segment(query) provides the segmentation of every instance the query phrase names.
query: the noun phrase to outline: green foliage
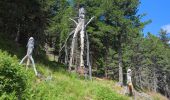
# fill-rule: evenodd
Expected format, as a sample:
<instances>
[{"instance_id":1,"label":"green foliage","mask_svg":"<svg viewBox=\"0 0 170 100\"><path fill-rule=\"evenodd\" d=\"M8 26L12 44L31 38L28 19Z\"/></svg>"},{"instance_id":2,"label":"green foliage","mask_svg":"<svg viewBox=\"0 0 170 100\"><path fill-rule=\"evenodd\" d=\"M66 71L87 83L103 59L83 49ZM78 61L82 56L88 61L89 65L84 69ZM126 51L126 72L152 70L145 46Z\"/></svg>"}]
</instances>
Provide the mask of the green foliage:
<instances>
[{"instance_id":1,"label":"green foliage","mask_svg":"<svg viewBox=\"0 0 170 100\"><path fill-rule=\"evenodd\" d=\"M111 90L105 87L99 87L96 89L97 95L97 100L125 100L129 98L125 98L119 95L118 95ZM117 95L117 96L116 97L116 95Z\"/></svg>"},{"instance_id":2,"label":"green foliage","mask_svg":"<svg viewBox=\"0 0 170 100\"><path fill-rule=\"evenodd\" d=\"M148 89L154 91L161 91L168 92L167 90L162 88L163 87L167 84L168 80L169 79L165 78L170 76L168 75L170 66L169 65L169 61L170 57L168 56L169 50L169 49L167 46L160 38L148 33L148 34L145 38L140 35L137 37L132 38L132 39L129 43L129 45L125 47L123 57L124 66L129 67L133 70L133 78L135 87L142 89Z\"/></svg>"},{"instance_id":3,"label":"green foliage","mask_svg":"<svg viewBox=\"0 0 170 100\"><path fill-rule=\"evenodd\" d=\"M166 30L161 29L159 33L160 40L164 43L164 45L168 47L169 46L168 42L170 41L170 37L168 37L168 34Z\"/></svg>"},{"instance_id":4,"label":"green foliage","mask_svg":"<svg viewBox=\"0 0 170 100\"><path fill-rule=\"evenodd\" d=\"M25 52L24 51L25 49L21 47L19 47L19 45L15 43L13 42L15 41L11 41L10 38L7 37L7 36L0 33L0 38L1 36L0 41L0 48L2 51L6 51L7 52L11 55L14 56L15 55L19 58L23 57Z\"/></svg>"},{"instance_id":5,"label":"green foliage","mask_svg":"<svg viewBox=\"0 0 170 100\"><path fill-rule=\"evenodd\" d=\"M14 98L12 99L17 98L22 98L22 95L27 91L25 91L27 87L27 81L28 83L26 75L28 74L23 67L18 64L18 61L16 57L17 56L11 57L5 52L2 52L0 49L0 96L3 100L3 98L8 99L12 97Z\"/></svg>"},{"instance_id":6,"label":"green foliage","mask_svg":"<svg viewBox=\"0 0 170 100\"><path fill-rule=\"evenodd\" d=\"M29 37L32 36L36 39L37 49L38 47L38 50L42 43L43 44L45 39L44 36L45 36L44 31L45 30L48 23L48 18L49 12L46 11L44 7L45 5L45 1L47 0L26 0L22 1L18 0L12 1L14 0L6 0L4 1L0 1L0 8L1 6L0 13L0 25L1 31L0 29L0 34L4 35L10 39L15 40L19 43L25 46ZM18 40L15 39L18 38Z\"/></svg>"},{"instance_id":7,"label":"green foliage","mask_svg":"<svg viewBox=\"0 0 170 100\"><path fill-rule=\"evenodd\" d=\"M49 25L45 31L47 36L47 38L49 43L51 42L55 43L55 50L58 52L60 48L59 48L65 41L65 40L70 32L73 31L69 28L73 26L73 25L69 19L70 17L71 19L74 13L74 10L73 9L69 4L67 0L52 0L49 2L47 2L47 4L49 8L49 10L51 13L49 17L50 21Z\"/></svg>"}]
</instances>

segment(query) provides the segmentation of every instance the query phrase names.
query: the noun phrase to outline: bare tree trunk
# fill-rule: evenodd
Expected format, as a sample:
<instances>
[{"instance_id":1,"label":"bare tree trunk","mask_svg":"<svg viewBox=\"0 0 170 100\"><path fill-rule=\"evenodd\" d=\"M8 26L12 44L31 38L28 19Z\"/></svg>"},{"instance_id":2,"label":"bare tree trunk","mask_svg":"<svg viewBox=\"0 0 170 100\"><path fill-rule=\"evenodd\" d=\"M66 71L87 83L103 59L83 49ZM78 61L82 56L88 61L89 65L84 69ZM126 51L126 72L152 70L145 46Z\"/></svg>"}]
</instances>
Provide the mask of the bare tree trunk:
<instances>
[{"instance_id":1,"label":"bare tree trunk","mask_svg":"<svg viewBox=\"0 0 170 100\"><path fill-rule=\"evenodd\" d=\"M81 41L81 45L80 58L80 67L84 67L84 58L83 60L84 52L84 34L85 34L83 29L80 33Z\"/></svg>"},{"instance_id":2,"label":"bare tree trunk","mask_svg":"<svg viewBox=\"0 0 170 100\"><path fill-rule=\"evenodd\" d=\"M44 46L46 54L48 54L48 44L46 42Z\"/></svg>"},{"instance_id":3,"label":"bare tree trunk","mask_svg":"<svg viewBox=\"0 0 170 100\"><path fill-rule=\"evenodd\" d=\"M108 78L108 71L106 67L105 70L105 78Z\"/></svg>"},{"instance_id":4,"label":"bare tree trunk","mask_svg":"<svg viewBox=\"0 0 170 100\"><path fill-rule=\"evenodd\" d=\"M119 67L119 84L122 85L123 85L123 74L122 61L122 54L121 41L121 36L118 37L119 42L118 53Z\"/></svg>"},{"instance_id":5,"label":"bare tree trunk","mask_svg":"<svg viewBox=\"0 0 170 100\"><path fill-rule=\"evenodd\" d=\"M78 67L80 60L79 61L80 57L80 52L78 44L79 39L78 41L78 36L75 41L75 52L74 50L75 56L73 58L74 63L76 66L75 67L75 71L78 71L78 69L79 65ZM74 60L75 58L75 62Z\"/></svg>"},{"instance_id":6,"label":"bare tree trunk","mask_svg":"<svg viewBox=\"0 0 170 100\"><path fill-rule=\"evenodd\" d=\"M154 88L154 92L157 92L157 86L158 88L157 83L156 70L156 68L154 68L153 76L153 80L154 84L153 82Z\"/></svg>"},{"instance_id":7,"label":"bare tree trunk","mask_svg":"<svg viewBox=\"0 0 170 100\"><path fill-rule=\"evenodd\" d=\"M65 64L68 64L68 55L67 44L65 46Z\"/></svg>"},{"instance_id":8,"label":"bare tree trunk","mask_svg":"<svg viewBox=\"0 0 170 100\"><path fill-rule=\"evenodd\" d=\"M78 25L76 29L75 30L75 31L71 45L71 51L70 56L69 67L69 71L71 71L71 68L73 64L73 57L75 44L75 40L79 31L80 31L80 25Z\"/></svg>"},{"instance_id":9,"label":"bare tree trunk","mask_svg":"<svg viewBox=\"0 0 170 100\"><path fill-rule=\"evenodd\" d=\"M17 27L17 32L15 40L15 42L18 42L19 41L20 33L20 24L18 24Z\"/></svg>"},{"instance_id":10,"label":"bare tree trunk","mask_svg":"<svg viewBox=\"0 0 170 100\"><path fill-rule=\"evenodd\" d=\"M166 74L163 76L164 78L165 87L164 85L165 96L168 97L169 97L170 100L170 92L169 87L167 81L167 75Z\"/></svg>"},{"instance_id":11,"label":"bare tree trunk","mask_svg":"<svg viewBox=\"0 0 170 100\"><path fill-rule=\"evenodd\" d=\"M31 59L27 58L26 70L27 70L29 65L30 65L30 60Z\"/></svg>"},{"instance_id":12,"label":"bare tree trunk","mask_svg":"<svg viewBox=\"0 0 170 100\"><path fill-rule=\"evenodd\" d=\"M91 81L92 79L92 70L90 62L89 51L89 40L87 32L86 33L86 38L87 44L86 42L87 48L87 65L89 68L89 77Z\"/></svg>"},{"instance_id":13,"label":"bare tree trunk","mask_svg":"<svg viewBox=\"0 0 170 100\"><path fill-rule=\"evenodd\" d=\"M140 67L138 72L139 80L138 86L141 88L143 88L141 82L142 84L142 76L141 71L142 71Z\"/></svg>"},{"instance_id":14,"label":"bare tree trunk","mask_svg":"<svg viewBox=\"0 0 170 100\"><path fill-rule=\"evenodd\" d=\"M107 53L105 53L104 62L105 62L104 67L105 77L107 80L108 76L109 68L107 65ZM106 52L107 52L107 51L106 50Z\"/></svg>"},{"instance_id":15,"label":"bare tree trunk","mask_svg":"<svg viewBox=\"0 0 170 100\"><path fill-rule=\"evenodd\" d=\"M122 52L120 48L119 49L119 81L120 85L123 85L123 75L122 62Z\"/></svg>"}]
</instances>

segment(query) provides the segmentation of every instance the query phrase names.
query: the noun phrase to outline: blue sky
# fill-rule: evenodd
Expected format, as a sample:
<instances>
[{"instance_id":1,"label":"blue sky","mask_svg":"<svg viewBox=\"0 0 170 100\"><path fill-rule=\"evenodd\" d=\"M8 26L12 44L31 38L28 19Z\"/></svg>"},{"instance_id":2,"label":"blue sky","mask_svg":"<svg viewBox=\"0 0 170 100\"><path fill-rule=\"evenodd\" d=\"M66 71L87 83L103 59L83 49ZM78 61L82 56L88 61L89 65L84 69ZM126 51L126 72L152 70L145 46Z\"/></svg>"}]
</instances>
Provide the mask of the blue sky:
<instances>
[{"instance_id":1,"label":"blue sky","mask_svg":"<svg viewBox=\"0 0 170 100\"><path fill-rule=\"evenodd\" d=\"M144 32L145 35L147 32L151 32L153 34L158 35L159 30L162 28L165 30L167 30L168 33L170 33L170 0L140 0L141 2L139 9L139 13L142 14L140 13L144 13L148 14L141 20L144 21L151 19L152 21L152 23L151 23L146 26L145 27L143 32Z\"/></svg>"}]
</instances>

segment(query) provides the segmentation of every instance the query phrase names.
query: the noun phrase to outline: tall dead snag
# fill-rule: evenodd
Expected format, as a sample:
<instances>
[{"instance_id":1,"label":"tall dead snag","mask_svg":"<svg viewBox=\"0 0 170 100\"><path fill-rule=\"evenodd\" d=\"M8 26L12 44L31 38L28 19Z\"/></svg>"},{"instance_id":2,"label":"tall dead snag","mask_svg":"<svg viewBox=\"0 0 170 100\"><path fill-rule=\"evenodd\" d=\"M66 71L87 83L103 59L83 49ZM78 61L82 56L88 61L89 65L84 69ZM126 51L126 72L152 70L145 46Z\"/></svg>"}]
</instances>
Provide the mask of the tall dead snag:
<instances>
[{"instance_id":1,"label":"tall dead snag","mask_svg":"<svg viewBox=\"0 0 170 100\"><path fill-rule=\"evenodd\" d=\"M79 10L78 24L74 19L69 18L71 19L71 20L75 22L77 26L76 27L73 37L71 45L70 58L69 65L69 69L71 72L71 68L73 65L73 60L75 45L75 40L77 37L77 36L79 32L80 38L80 61L79 66L83 68L84 68L84 58L83 60L84 54L85 39L85 29L87 26L91 21L94 17L91 18L87 24L85 24L85 11L83 7L82 6Z\"/></svg>"},{"instance_id":2,"label":"tall dead snag","mask_svg":"<svg viewBox=\"0 0 170 100\"><path fill-rule=\"evenodd\" d=\"M76 27L73 34L70 34L74 36L73 37L71 41L71 44L70 49L71 47L69 58L68 56L68 52L67 54L68 50L67 52L68 45L66 45L67 43L67 39L66 42L62 48L61 47L60 53L64 47L65 49L65 55L66 57L64 58L69 59L68 66L69 66L69 70L70 72L72 68L75 64L74 65L75 60L74 62L75 55L77 59L78 58L80 59L78 60L77 60L79 64L75 66L79 66L83 71L84 72L88 72L85 69L85 60L84 58L86 57L87 66L89 67L89 75L91 80L91 68L89 58L89 43L88 34L86 32L86 28L88 24L92 21L94 17L92 17L86 24L85 21L85 11L83 7L82 7L79 9L79 13L78 22L71 18L69 19L72 20L76 25ZM78 55L75 54L76 50L75 49L79 50L79 47L76 48L76 41L79 42L80 40L80 53L79 58ZM87 50L85 50L85 46L87 46ZM87 53L85 57L85 52ZM85 41L86 39L86 43ZM66 61L68 60L64 60ZM77 69L76 67L75 69Z\"/></svg>"},{"instance_id":3,"label":"tall dead snag","mask_svg":"<svg viewBox=\"0 0 170 100\"><path fill-rule=\"evenodd\" d=\"M89 77L91 81L92 79L92 70L90 62L89 51L89 41L87 31L86 33L86 38L87 44L86 42L87 48L87 57L86 55L87 59L86 57L87 61L87 66L89 66Z\"/></svg>"}]
</instances>

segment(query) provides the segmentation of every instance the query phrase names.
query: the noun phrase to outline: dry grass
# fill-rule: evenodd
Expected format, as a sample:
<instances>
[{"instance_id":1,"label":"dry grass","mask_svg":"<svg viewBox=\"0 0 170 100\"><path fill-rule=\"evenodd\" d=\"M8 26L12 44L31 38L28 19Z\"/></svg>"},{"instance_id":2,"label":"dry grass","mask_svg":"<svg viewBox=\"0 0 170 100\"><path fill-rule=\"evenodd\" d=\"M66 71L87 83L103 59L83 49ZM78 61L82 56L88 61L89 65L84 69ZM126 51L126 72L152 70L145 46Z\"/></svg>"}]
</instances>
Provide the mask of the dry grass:
<instances>
[{"instance_id":1,"label":"dry grass","mask_svg":"<svg viewBox=\"0 0 170 100\"><path fill-rule=\"evenodd\" d=\"M147 93L152 96L153 100L167 100L169 99L164 96L158 93L152 92Z\"/></svg>"}]
</instances>

